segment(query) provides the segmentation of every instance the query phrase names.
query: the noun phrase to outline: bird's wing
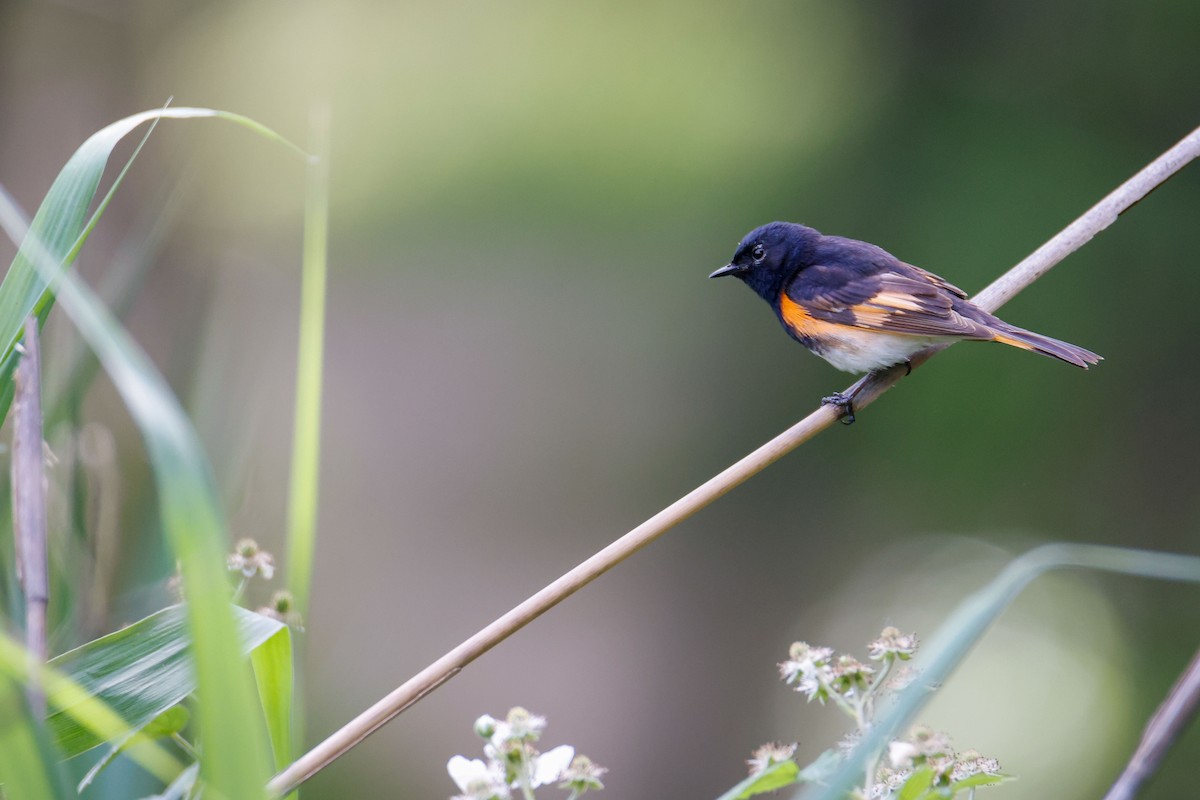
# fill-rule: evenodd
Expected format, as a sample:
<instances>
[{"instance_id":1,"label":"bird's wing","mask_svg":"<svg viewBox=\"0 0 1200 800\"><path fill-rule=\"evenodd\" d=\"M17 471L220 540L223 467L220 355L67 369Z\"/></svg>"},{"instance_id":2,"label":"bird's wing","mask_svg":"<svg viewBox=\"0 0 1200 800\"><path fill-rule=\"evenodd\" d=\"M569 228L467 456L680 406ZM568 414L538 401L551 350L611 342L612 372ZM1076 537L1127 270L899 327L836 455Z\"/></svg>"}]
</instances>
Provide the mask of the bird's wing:
<instances>
[{"instance_id":1,"label":"bird's wing","mask_svg":"<svg viewBox=\"0 0 1200 800\"><path fill-rule=\"evenodd\" d=\"M901 262L895 262L894 266L865 274L839 266L814 265L799 272L785 290L790 300L816 320L883 332L910 335L991 339L996 333L985 324L986 315L969 304L962 291L937 276Z\"/></svg>"}]
</instances>

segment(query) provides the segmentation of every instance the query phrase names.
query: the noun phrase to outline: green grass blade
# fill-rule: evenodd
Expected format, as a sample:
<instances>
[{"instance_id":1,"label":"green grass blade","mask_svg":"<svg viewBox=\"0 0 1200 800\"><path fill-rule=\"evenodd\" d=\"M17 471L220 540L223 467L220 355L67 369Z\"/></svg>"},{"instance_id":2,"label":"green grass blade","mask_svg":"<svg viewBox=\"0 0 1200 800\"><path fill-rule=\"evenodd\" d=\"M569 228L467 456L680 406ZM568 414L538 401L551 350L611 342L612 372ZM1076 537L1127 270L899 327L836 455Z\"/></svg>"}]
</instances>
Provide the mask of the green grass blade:
<instances>
[{"instance_id":1,"label":"green grass blade","mask_svg":"<svg viewBox=\"0 0 1200 800\"><path fill-rule=\"evenodd\" d=\"M296 399L290 486L286 561L289 587L300 615L307 616L314 555L318 489L321 399L328 239L328 155L329 109L323 108L314 112L311 126L314 157L309 163L307 181Z\"/></svg>"},{"instance_id":2,"label":"green grass blade","mask_svg":"<svg viewBox=\"0 0 1200 800\"><path fill-rule=\"evenodd\" d=\"M294 756L293 725L293 706L294 684L292 645L290 629L282 624L280 629L253 650L251 657L254 674L272 748L276 769L280 770L290 764Z\"/></svg>"},{"instance_id":3,"label":"green grass blade","mask_svg":"<svg viewBox=\"0 0 1200 800\"><path fill-rule=\"evenodd\" d=\"M192 653L197 681L201 741L204 753L201 773L209 790L217 797L237 798L261 796L267 761L258 726L252 723L253 694L239 655L224 564L227 536L207 464L193 429L160 374L155 370L146 355L110 317L86 287L68 272L61 272L56 290L59 302L97 354L141 430L158 486L163 527L180 564L188 600L188 618L194 645Z\"/></svg>"},{"instance_id":4,"label":"green grass blade","mask_svg":"<svg viewBox=\"0 0 1200 800\"><path fill-rule=\"evenodd\" d=\"M56 178L28 228L29 240L38 242L50 263L70 265L113 193L108 193L89 221L88 211L113 148L123 138L142 124L162 119L217 118L234 122L282 145L306 158L308 154L259 123L237 114L207 108L167 108L136 114L113 123L90 136L71 157ZM0 422L6 416L11 400L11 374L15 364L13 349L25 317L36 311L43 323L52 299L46 288L47 276L40 273L31 259L30 249L22 246L0 286ZM15 241L21 241L27 235L23 233ZM113 188L121 182L119 176Z\"/></svg>"},{"instance_id":5,"label":"green grass blade","mask_svg":"<svg viewBox=\"0 0 1200 800\"><path fill-rule=\"evenodd\" d=\"M185 800L192 796L192 791L199 777L199 764L195 763L184 770L161 794L153 796L145 800Z\"/></svg>"},{"instance_id":6,"label":"green grass blade","mask_svg":"<svg viewBox=\"0 0 1200 800\"><path fill-rule=\"evenodd\" d=\"M37 673L44 691L48 706L55 710L47 727L54 736L54 716L60 713L97 742L114 740L129 735L132 729L124 719L101 699L53 666L44 666ZM7 683L18 685L28 681L31 661L25 648L7 636L0 634L0 688ZM175 758L160 747L139 748L134 759L147 771L165 781L170 780L182 767ZM65 750L43 748L42 757L49 759L43 768L50 769L60 760L75 754ZM56 743L62 742L61 737L56 737Z\"/></svg>"},{"instance_id":7,"label":"green grass blade","mask_svg":"<svg viewBox=\"0 0 1200 800\"><path fill-rule=\"evenodd\" d=\"M28 710L23 681L14 679L6 672L0 672L0 784L3 795L7 800L66 800L71 797L58 766L58 757L38 730Z\"/></svg>"},{"instance_id":8,"label":"green grass blade","mask_svg":"<svg viewBox=\"0 0 1200 800\"><path fill-rule=\"evenodd\" d=\"M115 142L142 122L164 117L223 117L273 135L247 118L206 109L167 109L127 117L90 138L63 168L71 180L58 179L38 213L40 230L52 235L55 251L46 250L38 233L27 230L17 205L0 191L0 222L14 241L23 241L18 256L0 288L0 336L15 335L27 311L49 296L47 287L54 281L58 299L107 370L142 434L160 493L160 508L164 531L181 566L188 597L204 757L202 773L212 797L261 797L268 764L258 725L250 724L254 696L239 656L224 567L227 533L216 501L212 477L194 431L168 386L146 356L81 281L60 266L86 233L81 220ZM73 232L77 239L65 251L61 248Z\"/></svg>"},{"instance_id":9,"label":"green grass blade","mask_svg":"<svg viewBox=\"0 0 1200 800\"><path fill-rule=\"evenodd\" d=\"M197 683L189 662L190 638L184 606L171 606L128 626L61 655L51 661L51 666L74 682L85 697L98 699L119 716L120 726L108 731L88 723L75 714L76 704L68 697L50 697L49 702L56 710L48 718L48 726L65 757L72 757L134 729L148 724L163 712L177 705L196 690ZM234 606L242 654L252 654L281 634L286 637L288 629L282 622Z\"/></svg>"},{"instance_id":10,"label":"green grass blade","mask_svg":"<svg viewBox=\"0 0 1200 800\"><path fill-rule=\"evenodd\" d=\"M822 800L839 800L861 782L869 755L877 753L910 724L914 716L933 696L933 690L944 682L995 619L1032 580L1051 570L1066 568L1080 568L1175 581L1200 582L1200 557L1091 545L1055 544L1039 547L1013 560L991 583L962 602L923 649L924 662L917 680L898 693L891 709L877 720L870 733L864 737L822 789L801 795Z\"/></svg>"}]
</instances>

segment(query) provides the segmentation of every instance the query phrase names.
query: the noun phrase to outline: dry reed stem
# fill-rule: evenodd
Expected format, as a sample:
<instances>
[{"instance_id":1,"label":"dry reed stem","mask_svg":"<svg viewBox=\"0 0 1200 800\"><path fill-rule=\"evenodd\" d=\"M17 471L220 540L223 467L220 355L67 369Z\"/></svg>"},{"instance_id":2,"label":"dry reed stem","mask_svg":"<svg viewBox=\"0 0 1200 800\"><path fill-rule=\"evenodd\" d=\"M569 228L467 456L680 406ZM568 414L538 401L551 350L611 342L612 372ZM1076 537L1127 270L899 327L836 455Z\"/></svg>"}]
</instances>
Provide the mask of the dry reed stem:
<instances>
[{"instance_id":1,"label":"dry reed stem","mask_svg":"<svg viewBox=\"0 0 1200 800\"><path fill-rule=\"evenodd\" d=\"M836 422L840 413L831 406L821 406L796 424L661 511L489 624L371 706L273 778L268 784L268 790L281 796L305 781L500 642L669 530ZM1200 153L1200 127L1080 216L1077 220L977 295L973 302L992 312L1112 223L1123 213ZM865 408L906 373L900 366L866 377L846 392L858 390L854 407ZM914 369L942 348L932 348L913 357Z\"/></svg>"},{"instance_id":2,"label":"dry reed stem","mask_svg":"<svg viewBox=\"0 0 1200 800\"><path fill-rule=\"evenodd\" d=\"M37 318L31 314L25 322L20 361L14 376L15 384L13 438L11 473L13 505L13 527L18 577L24 595L26 624L25 629L26 641L31 667L27 691L32 712L40 719L44 713L44 697L37 679L38 668L47 658L47 611L49 596L45 463L42 427L40 349Z\"/></svg>"},{"instance_id":3,"label":"dry reed stem","mask_svg":"<svg viewBox=\"0 0 1200 800\"><path fill-rule=\"evenodd\" d=\"M1156 772L1170 749L1194 716L1200 703L1200 651L1197 652L1145 727L1141 741L1124 770L1106 796L1104 800L1133 800L1147 779Z\"/></svg>"}]
</instances>

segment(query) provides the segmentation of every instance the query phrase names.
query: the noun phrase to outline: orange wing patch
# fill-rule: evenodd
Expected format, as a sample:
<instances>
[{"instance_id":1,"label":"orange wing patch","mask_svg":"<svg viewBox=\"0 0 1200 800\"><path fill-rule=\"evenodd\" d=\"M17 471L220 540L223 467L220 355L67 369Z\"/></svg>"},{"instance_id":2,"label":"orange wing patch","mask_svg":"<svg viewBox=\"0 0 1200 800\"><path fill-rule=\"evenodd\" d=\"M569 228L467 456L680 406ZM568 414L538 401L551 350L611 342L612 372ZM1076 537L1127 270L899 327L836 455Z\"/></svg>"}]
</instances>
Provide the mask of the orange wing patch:
<instances>
[{"instance_id":1,"label":"orange wing patch","mask_svg":"<svg viewBox=\"0 0 1200 800\"><path fill-rule=\"evenodd\" d=\"M808 311L801 305L793 300L785 291L780 298L780 313L785 324L798 336L806 336L811 335L813 324L817 322Z\"/></svg>"},{"instance_id":2,"label":"orange wing patch","mask_svg":"<svg viewBox=\"0 0 1200 800\"><path fill-rule=\"evenodd\" d=\"M796 337L813 341L821 340L834 334L838 331L846 328L844 324L823 320L813 316L807 308L793 300L785 291L780 298L780 314L784 323Z\"/></svg>"}]
</instances>

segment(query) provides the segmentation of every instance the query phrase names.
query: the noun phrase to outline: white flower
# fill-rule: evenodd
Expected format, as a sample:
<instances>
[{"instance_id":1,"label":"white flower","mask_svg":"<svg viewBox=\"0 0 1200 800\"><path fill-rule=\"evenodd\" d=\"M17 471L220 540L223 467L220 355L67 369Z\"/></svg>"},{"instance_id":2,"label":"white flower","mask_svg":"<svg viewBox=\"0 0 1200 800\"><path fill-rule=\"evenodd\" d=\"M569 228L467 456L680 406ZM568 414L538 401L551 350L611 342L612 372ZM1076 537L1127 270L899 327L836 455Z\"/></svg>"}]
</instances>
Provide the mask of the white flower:
<instances>
[{"instance_id":1,"label":"white flower","mask_svg":"<svg viewBox=\"0 0 1200 800\"><path fill-rule=\"evenodd\" d=\"M247 579L259 573L264 579L269 580L273 577L274 571L273 557L269 552L260 549L257 543L251 539L243 539L235 545L234 551L227 556L227 568L233 572L240 572Z\"/></svg>"},{"instance_id":2,"label":"white flower","mask_svg":"<svg viewBox=\"0 0 1200 800\"><path fill-rule=\"evenodd\" d=\"M895 740L890 743L888 747L888 759L892 769L897 770L911 768L914 759L919 753L918 748L911 743L899 740Z\"/></svg>"},{"instance_id":3,"label":"white flower","mask_svg":"<svg viewBox=\"0 0 1200 800\"><path fill-rule=\"evenodd\" d=\"M907 660L911 658L919 646L919 642L915 634L904 634L898 629L892 626L887 626L881 633L879 638L868 644L868 655L873 660L883 660L890 657L902 660Z\"/></svg>"},{"instance_id":4,"label":"white flower","mask_svg":"<svg viewBox=\"0 0 1200 800\"><path fill-rule=\"evenodd\" d=\"M574 748L569 745L560 745L535 757L532 764L532 788L557 782L562 774L568 767L574 757Z\"/></svg>"},{"instance_id":5,"label":"white flower","mask_svg":"<svg viewBox=\"0 0 1200 800\"><path fill-rule=\"evenodd\" d=\"M512 727L508 722L496 720L494 725L493 732L489 740L490 745L498 752L504 752L510 741L514 738Z\"/></svg>"},{"instance_id":6,"label":"white flower","mask_svg":"<svg viewBox=\"0 0 1200 800\"><path fill-rule=\"evenodd\" d=\"M460 755L455 755L447 762L447 771L462 793L453 800L508 800L510 793L500 765L494 762L489 764L479 759L468 759Z\"/></svg>"},{"instance_id":7,"label":"white flower","mask_svg":"<svg viewBox=\"0 0 1200 800\"><path fill-rule=\"evenodd\" d=\"M495 732L498 721L488 714L484 714L477 719L474 724L474 729L477 735L485 739L489 739Z\"/></svg>"},{"instance_id":8,"label":"white flower","mask_svg":"<svg viewBox=\"0 0 1200 800\"><path fill-rule=\"evenodd\" d=\"M753 752L751 759L747 760L750 775L762 773L775 764L790 760L794 754L798 746L797 744L768 743L761 746Z\"/></svg>"}]
</instances>

